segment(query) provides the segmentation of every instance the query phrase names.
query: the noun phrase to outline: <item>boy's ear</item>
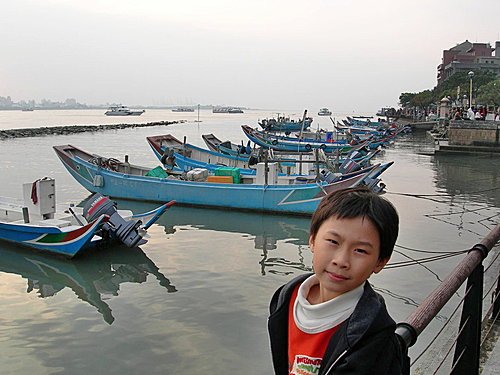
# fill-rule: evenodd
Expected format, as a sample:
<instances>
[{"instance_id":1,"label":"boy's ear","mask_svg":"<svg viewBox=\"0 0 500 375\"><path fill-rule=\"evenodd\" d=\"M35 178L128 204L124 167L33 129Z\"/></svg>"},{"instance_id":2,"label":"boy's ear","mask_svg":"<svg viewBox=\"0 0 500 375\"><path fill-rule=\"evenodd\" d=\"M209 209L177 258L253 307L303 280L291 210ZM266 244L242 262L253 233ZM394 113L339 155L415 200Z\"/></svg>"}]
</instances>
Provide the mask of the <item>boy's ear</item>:
<instances>
[{"instance_id":1,"label":"boy's ear","mask_svg":"<svg viewBox=\"0 0 500 375\"><path fill-rule=\"evenodd\" d=\"M311 250L311 252L314 252L313 247L314 243L314 239L312 235L310 235L309 240L309 246Z\"/></svg>"},{"instance_id":2,"label":"boy's ear","mask_svg":"<svg viewBox=\"0 0 500 375\"><path fill-rule=\"evenodd\" d=\"M389 258L385 258L383 259L379 259L377 264L372 272L376 274L380 272L388 262L391 259Z\"/></svg>"}]
</instances>

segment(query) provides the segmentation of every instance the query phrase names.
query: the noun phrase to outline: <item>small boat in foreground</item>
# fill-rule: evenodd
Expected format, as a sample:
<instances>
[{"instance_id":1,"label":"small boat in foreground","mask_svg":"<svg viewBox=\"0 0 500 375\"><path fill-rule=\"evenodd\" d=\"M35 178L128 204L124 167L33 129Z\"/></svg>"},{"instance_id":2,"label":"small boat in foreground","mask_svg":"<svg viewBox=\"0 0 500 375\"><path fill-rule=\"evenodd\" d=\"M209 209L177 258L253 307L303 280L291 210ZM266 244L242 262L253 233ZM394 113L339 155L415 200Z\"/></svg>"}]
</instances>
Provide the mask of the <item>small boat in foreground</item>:
<instances>
[{"instance_id":1,"label":"small boat in foreground","mask_svg":"<svg viewBox=\"0 0 500 375\"><path fill-rule=\"evenodd\" d=\"M322 197L333 191L363 184L375 191L380 191L383 187L378 176L393 163L391 162L364 173L337 182L329 183L322 181L308 183L293 176L288 176L288 183L278 183L279 176L276 163L258 163L256 175L235 175L238 171L231 169L231 175L207 176L199 175L187 176L171 175L161 167L151 168L138 166L86 152L71 145L53 146L53 148L67 170L83 187L92 192L97 192L111 197L151 202L175 200L179 204L281 213L301 215L312 215Z\"/></svg>"},{"instance_id":2,"label":"small boat in foreground","mask_svg":"<svg viewBox=\"0 0 500 375\"><path fill-rule=\"evenodd\" d=\"M146 110L131 110L126 106L120 105L122 106L113 106L109 107L107 111L105 113L106 116L138 116L142 115L145 111Z\"/></svg>"},{"instance_id":3,"label":"small boat in foreground","mask_svg":"<svg viewBox=\"0 0 500 375\"><path fill-rule=\"evenodd\" d=\"M0 239L36 249L40 251L59 254L71 258L90 248L113 241L120 242L130 247L134 247L147 242L144 238L147 230L174 202L170 202L146 213L135 215L130 211L117 210L115 204L108 198L97 193L89 199L83 208L77 207L70 207L62 212L56 212L55 193L55 180L48 178L44 178L31 183L23 184L23 201L0 196Z\"/></svg>"}]
</instances>

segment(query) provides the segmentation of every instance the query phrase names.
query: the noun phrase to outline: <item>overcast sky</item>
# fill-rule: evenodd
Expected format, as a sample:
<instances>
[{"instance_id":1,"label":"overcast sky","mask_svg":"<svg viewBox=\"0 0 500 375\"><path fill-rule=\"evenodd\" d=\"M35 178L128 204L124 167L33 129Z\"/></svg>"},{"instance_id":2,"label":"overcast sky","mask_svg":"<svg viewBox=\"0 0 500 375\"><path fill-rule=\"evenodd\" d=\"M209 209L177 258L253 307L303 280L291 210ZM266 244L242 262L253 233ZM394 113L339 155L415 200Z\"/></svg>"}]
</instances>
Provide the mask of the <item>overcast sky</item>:
<instances>
[{"instance_id":1,"label":"overcast sky","mask_svg":"<svg viewBox=\"0 0 500 375\"><path fill-rule=\"evenodd\" d=\"M335 111L372 111L384 106L396 106L400 92L416 92L435 86L436 68L442 58L442 51L466 40L491 43L500 40L500 0L422 0L416 1L394 0L181 0L83 0L79 1L49 0L0 0L0 96L11 96L14 101L43 98L60 101L70 98L89 104L121 103L131 105L224 104L266 109L309 109L313 111L325 106Z\"/></svg>"}]
</instances>

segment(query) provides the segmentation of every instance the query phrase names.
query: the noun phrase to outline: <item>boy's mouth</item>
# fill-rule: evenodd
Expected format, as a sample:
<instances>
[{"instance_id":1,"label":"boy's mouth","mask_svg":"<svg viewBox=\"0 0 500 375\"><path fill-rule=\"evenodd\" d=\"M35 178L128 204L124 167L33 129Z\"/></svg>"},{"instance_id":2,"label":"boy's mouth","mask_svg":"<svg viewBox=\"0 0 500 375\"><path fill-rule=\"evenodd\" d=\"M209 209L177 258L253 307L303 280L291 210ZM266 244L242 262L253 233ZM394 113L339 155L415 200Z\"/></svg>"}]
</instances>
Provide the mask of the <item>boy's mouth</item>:
<instances>
[{"instance_id":1,"label":"boy's mouth","mask_svg":"<svg viewBox=\"0 0 500 375\"><path fill-rule=\"evenodd\" d=\"M326 271L329 277L329 278L335 281L344 281L348 279L348 277L331 272Z\"/></svg>"}]
</instances>

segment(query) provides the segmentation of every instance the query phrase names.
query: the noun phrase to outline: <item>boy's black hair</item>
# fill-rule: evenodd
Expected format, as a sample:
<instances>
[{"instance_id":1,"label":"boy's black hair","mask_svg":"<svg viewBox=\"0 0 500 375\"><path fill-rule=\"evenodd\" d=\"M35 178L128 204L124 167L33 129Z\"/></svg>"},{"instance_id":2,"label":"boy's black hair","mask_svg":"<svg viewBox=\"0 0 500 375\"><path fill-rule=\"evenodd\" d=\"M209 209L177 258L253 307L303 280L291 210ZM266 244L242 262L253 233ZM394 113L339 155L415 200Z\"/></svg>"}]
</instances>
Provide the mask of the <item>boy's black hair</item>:
<instances>
[{"instance_id":1,"label":"boy's black hair","mask_svg":"<svg viewBox=\"0 0 500 375\"><path fill-rule=\"evenodd\" d=\"M388 259L392 254L398 234L399 226L399 219L398 214L394 206L387 200L375 193L365 186L351 188L340 190L329 194L322 199L312 217L310 228L310 235L314 241L319 229L323 222L333 216L341 219L361 217L368 218L376 227L379 235L380 243L380 250L379 259Z\"/></svg>"}]
</instances>

